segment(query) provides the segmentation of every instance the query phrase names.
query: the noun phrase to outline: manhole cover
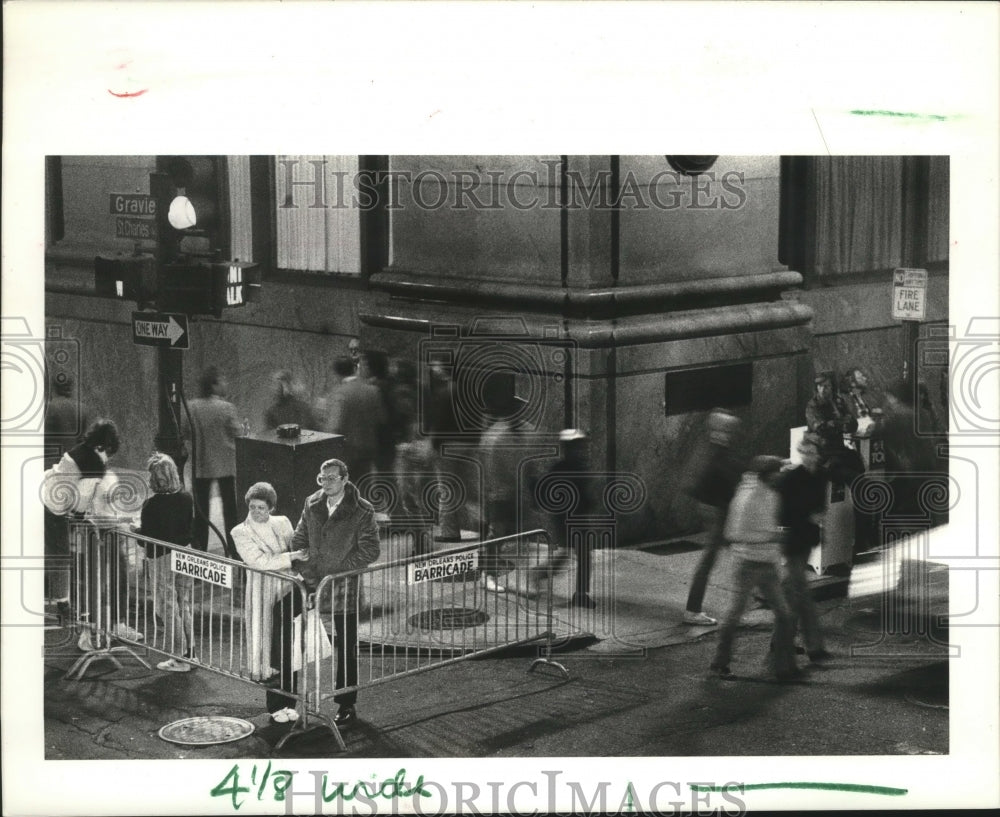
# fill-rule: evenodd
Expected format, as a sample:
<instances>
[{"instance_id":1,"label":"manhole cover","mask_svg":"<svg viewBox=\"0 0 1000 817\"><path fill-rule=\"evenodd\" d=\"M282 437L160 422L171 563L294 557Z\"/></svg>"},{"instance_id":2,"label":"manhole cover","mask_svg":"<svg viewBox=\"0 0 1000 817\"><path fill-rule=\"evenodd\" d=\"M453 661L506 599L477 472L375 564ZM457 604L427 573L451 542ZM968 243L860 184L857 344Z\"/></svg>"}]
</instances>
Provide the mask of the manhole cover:
<instances>
[{"instance_id":1,"label":"manhole cover","mask_svg":"<svg viewBox=\"0 0 1000 817\"><path fill-rule=\"evenodd\" d=\"M160 738L173 743L188 745L212 745L236 741L244 738L253 733L255 727L251 722L238 718L223 716L214 716L210 717L195 717L179 720L163 726L158 733Z\"/></svg>"},{"instance_id":2,"label":"manhole cover","mask_svg":"<svg viewBox=\"0 0 1000 817\"><path fill-rule=\"evenodd\" d=\"M441 630L462 629L479 625L488 621L489 617L484 611L472 608L456 607L433 608L410 617L409 624L424 630Z\"/></svg>"}]
</instances>

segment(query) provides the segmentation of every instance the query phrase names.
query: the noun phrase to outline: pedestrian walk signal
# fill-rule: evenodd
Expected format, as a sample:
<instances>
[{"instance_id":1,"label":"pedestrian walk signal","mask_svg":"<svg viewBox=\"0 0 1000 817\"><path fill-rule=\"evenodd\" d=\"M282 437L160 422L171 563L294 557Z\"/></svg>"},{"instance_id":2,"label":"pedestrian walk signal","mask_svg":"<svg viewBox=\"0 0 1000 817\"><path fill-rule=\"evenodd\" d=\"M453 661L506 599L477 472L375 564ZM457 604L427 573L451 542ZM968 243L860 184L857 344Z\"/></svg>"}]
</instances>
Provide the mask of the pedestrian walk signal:
<instances>
[{"instance_id":1,"label":"pedestrian walk signal","mask_svg":"<svg viewBox=\"0 0 1000 817\"><path fill-rule=\"evenodd\" d=\"M202 262L165 264L162 272L158 305L160 309L188 314L205 314L220 317L225 308L238 307L257 301L261 287L261 268L258 264L235 261L208 263Z\"/></svg>"},{"instance_id":2,"label":"pedestrian walk signal","mask_svg":"<svg viewBox=\"0 0 1000 817\"><path fill-rule=\"evenodd\" d=\"M248 303L252 303L258 301L261 288L261 268L256 264L234 261L214 264L215 268L220 268L225 280L225 306L230 307L243 306Z\"/></svg>"}]
</instances>

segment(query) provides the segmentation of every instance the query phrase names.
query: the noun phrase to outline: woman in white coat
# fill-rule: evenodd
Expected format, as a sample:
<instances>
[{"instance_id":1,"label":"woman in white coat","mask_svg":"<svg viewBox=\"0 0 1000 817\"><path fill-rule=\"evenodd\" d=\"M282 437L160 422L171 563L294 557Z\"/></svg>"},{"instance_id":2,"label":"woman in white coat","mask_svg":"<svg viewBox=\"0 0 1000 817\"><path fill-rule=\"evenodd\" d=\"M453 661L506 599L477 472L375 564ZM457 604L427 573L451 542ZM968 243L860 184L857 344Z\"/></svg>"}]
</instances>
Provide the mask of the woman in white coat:
<instances>
[{"instance_id":1,"label":"woman in white coat","mask_svg":"<svg viewBox=\"0 0 1000 817\"><path fill-rule=\"evenodd\" d=\"M248 652L249 674L255 680L266 680L279 672L272 665L271 651L272 635L272 610L276 601L291 589L291 584L274 577L255 572L261 570L293 575L292 560L307 560L308 554L303 551L289 551L294 529L286 516L270 516L277 502L276 492L270 484L260 481L250 487L245 497L249 512L246 520L230 532L239 555L247 565L255 570L249 571L245 597L245 624Z\"/></svg>"}]
</instances>

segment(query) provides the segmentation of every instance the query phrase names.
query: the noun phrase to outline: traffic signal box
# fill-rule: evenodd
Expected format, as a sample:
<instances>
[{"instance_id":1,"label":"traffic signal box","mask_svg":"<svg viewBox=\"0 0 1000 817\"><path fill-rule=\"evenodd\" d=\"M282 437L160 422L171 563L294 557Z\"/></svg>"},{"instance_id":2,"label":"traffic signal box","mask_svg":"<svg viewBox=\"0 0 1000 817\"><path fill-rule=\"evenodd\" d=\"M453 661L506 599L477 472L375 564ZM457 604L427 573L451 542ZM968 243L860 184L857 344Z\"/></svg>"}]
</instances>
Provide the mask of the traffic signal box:
<instances>
[{"instance_id":1,"label":"traffic signal box","mask_svg":"<svg viewBox=\"0 0 1000 817\"><path fill-rule=\"evenodd\" d=\"M155 299L158 287L158 264L156 258L148 253L131 256L119 255L111 257L103 256L95 256L95 287L97 294L101 296L136 301L140 307Z\"/></svg>"},{"instance_id":2,"label":"traffic signal box","mask_svg":"<svg viewBox=\"0 0 1000 817\"><path fill-rule=\"evenodd\" d=\"M155 255L101 257L95 258L95 287L98 295L136 301L141 306L154 304L159 310L221 316L224 309L258 301L262 274L260 265L230 259L228 189L225 158L209 156L174 156L159 158L156 171L150 175L150 191L156 223L157 246Z\"/></svg>"}]
</instances>

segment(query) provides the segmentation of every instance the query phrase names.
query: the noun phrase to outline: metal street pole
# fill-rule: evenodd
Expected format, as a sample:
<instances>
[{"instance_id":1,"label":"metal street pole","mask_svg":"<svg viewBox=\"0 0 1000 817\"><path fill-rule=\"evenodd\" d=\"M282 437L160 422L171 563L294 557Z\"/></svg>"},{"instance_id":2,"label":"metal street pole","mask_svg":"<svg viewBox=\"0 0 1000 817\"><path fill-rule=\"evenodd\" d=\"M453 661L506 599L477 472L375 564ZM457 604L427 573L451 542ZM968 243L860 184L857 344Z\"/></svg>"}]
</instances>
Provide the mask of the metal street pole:
<instances>
[{"instance_id":1,"label":"metal street pole","mask_svg":"<svg viewBox=\"0 0 1000 817\"><path fill-rule=\"evenodd\" d=\"M173 458L182 477L187 457L180 431L181 415L180 395L183 390L183 354L180 350L162 347L157 349L158 363L158 393L157 400L159 419L157 433L153 440L157 450L167 454ZM167 218L169 205L174 193L173 183L168 174L158 172L150 174L150 192L156 202L156 219L158 236L156 253L161 292L163 284L163 265L173 260L176 250L171 244L172 231Z\"/></svg>"}]
</instances>

